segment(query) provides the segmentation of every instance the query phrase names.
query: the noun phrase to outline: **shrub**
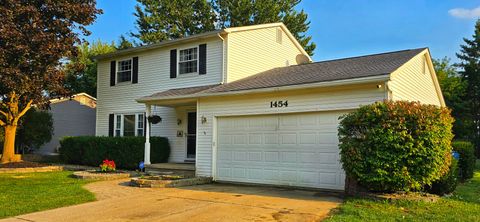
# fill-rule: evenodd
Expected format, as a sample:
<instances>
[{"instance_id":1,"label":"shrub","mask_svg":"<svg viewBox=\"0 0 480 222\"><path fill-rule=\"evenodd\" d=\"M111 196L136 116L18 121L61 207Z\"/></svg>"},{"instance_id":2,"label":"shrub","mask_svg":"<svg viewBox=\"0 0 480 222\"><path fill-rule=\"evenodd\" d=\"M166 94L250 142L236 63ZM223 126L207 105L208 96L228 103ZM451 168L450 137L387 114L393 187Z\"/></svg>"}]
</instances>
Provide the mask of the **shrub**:
<instances>
[{"instance_id":1,"label":"shrub","mask_svg":"<svg viewBox=\"0 0 480 222\"><path fill-rule=\"evenodd\" d=\"M423 105L417 102L397 101L385 101L363 106L351 113L342 116L339 128L339 133L341 161L348 177L353 179L366 189L373 191L403 191L418 190L438 179L448 172L451 160L451 142L453 135L451 131L453 119L448 108L441 108L431 105Z\"/></svg>"},{"instance_id":2,"label":"shrub","mask_svg":"<svg viewBox=\"0 0 480 222\"><path fill-rule=\"evenodd\" d=\"M139 162L144 161L144 149L145 137L106 137L84 136L80 136L78 137L66 137L60 140L61 147L59 151L62 158L66 163L96 166L105 159L114 160L118 169L137 169ZM170 153L170 147L167 138L159 137L150 137L151 149L151 161L157 163L167 161Z\"/></svg>"},{"instance_id":3,"label":"shrub","mask_svg":"<svg viewBox=\"0 0 480 222\"><path fill-rule=\"evenodd\" d=\"M448 194L453 192L457 186L459 181L459 171L458 162L457 160L453 158L448 172L444 175L438 180L434 182L433 182L431 186L427 186L427 192L440 195Z\"/></svg>"},{"instance_id":4,"label":"shrub","mask_svg":"<svg viewBox=\"0 0 480 222\"><path fill-rule=\"evenodd\" d=\"M461 180L464 181L473 177L474 172L475 168L475 163L476 159L475 152L475 147L473 143L465 141L453 141L452 144L453 150L459 153L460 157L458 165L459 165L459 175Z\"/></svg>"}]
</instances>

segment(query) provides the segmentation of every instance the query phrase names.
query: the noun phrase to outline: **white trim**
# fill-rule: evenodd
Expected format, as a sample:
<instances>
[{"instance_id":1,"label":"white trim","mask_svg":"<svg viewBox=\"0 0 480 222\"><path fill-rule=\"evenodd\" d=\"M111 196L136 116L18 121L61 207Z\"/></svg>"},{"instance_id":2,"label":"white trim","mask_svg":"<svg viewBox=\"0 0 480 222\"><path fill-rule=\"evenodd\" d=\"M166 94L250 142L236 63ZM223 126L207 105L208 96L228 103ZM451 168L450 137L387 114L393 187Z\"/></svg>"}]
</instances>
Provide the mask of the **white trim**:
<instances>
[{"instance_id":1,"label":"white trim","mask_svg":"<svg viewBox=\"0 0 480 222\"><path fill-rule=\"evenodd\" d=\"M185 110L185 117L186 122L185 127L185 138L185 157L184 157L186 161L193 161L193 159L196 163L197 154L197 150L198 134L198 113L196 109L190 109L190 108ZM195 148L195 158L188 158L188 133L189 117L188 113L196 113L196 121Z\"/></svg>"},{"instance_id":2,"label":"white trim","mask_svg":"<svg viewBox=\"0 0 480 222\"><path fill-rule=\"evenodd\" d=\"M116 61L116 65L115 82L116 83L115 85L119 84L132 83L133 75L133 58L127 58L129 59L124 59ZM130 81L125 81L119 82L118 79L119 68L119 64L120 62L124 62L126 61L130 61Z\"/></svg>"},{"instance_id":3,"label":"white trim","mask_svg":"<svg viewBox=\"0 0 480 222\"><path fill-rule=\"evenodd\" d=\"M180 76L186 77L190 77L199 75L199 53L199 47L198 45L196 46L188 46L180 48L177 49L177 77L182 77ZM197 71L195 72L185 73L181 74L180 71L180 51L185 50L191 49L195 48L196 48L197 58L196 57ZM190 60L188 61L185 62L194 61L196 60L194 60Z\"/></svg>"}]
</instances>

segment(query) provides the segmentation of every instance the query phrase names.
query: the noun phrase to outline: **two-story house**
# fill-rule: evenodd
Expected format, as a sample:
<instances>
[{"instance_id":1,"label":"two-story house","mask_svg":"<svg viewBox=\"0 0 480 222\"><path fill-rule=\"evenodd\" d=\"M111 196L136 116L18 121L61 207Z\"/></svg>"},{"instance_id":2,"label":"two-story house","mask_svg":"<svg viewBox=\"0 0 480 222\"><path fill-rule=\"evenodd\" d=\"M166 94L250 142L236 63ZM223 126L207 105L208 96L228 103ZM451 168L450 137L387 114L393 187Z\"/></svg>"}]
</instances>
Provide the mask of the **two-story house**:
<instances>
[{"instance_id":1,"label":"two-story house","mask_svg":"<svg viewBox=\"0 0 480 222\"><path fill-rule=\"evenodd\" d=\"M424 48L319 62L313 62L283 23L267 24L223 29L160 43L123 50L97 57L98 61L98 86L96 136L146 136L145 153L145 163L150 164L150 152L149 135L168 137L171 147L170 162L195 162L196 175L213 177L217 181L241 182L321 188L336 190L343 189L345 176L339 161L337 129L340 116L362 105L384 100L412 100L444 107L444 101L435 74L428 49ZM160 116L162 122L147 127L146 116Z\"/></svg>"}]
</instances>

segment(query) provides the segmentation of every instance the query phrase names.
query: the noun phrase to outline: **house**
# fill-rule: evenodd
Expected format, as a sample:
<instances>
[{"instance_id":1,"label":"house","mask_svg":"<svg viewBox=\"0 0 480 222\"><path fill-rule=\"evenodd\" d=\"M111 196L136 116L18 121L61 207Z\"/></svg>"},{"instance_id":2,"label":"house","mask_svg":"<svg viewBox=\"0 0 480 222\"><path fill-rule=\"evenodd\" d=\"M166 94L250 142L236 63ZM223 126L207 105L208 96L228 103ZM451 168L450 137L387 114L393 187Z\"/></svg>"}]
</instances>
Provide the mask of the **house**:
<instances>
[{"instance_id":1,"label":"house","mask_svg":"<svg viewBox=\"0 0 480 222\"><path fill-rule=\"evenodd\" d=\"M98 57L98 102L96 136L146 136L145 153L145 163L150 164L150 152L149 135L168 137L171 145L170 162L195 162L195 175L212 177L218 181L309 187L336 190L343 190L345 176L339 161L337 130L340 116L362 105L384 100L411 100L441 106L445 105L433 68L429 50L424 48L319 62L313 62L283 23L267 24L225 29L102 55ZM151 130L145 122L145 116L161 116L161 123L151 125Z\"/></svg>"},{"instance_id":2,"label":"house","mask_svg":"<svg viewBox=\"0 0 480 222\"><path fill-rule=\"evenodd\" d=\"M36 153L43 155L51 155L58 154L59 142L62 137L69 136L91 136L95 135L96 102L95 98L85 93L78 93L68 98L50 99L50 110L47 112L51 113L53 121L53 129L54 127L52 138L50 141L39 148Z\"/></svg>"}]
</instances>

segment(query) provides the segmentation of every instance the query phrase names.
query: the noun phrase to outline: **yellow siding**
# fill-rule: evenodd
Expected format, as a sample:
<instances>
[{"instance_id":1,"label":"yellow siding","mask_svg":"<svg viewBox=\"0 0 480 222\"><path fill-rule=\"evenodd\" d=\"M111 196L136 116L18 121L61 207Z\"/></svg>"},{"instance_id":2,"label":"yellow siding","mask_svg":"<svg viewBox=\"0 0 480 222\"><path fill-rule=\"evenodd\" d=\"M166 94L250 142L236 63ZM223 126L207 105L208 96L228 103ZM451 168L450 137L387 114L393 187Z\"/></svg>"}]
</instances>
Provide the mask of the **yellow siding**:
<instances>
[{"instance_id":1,"label":"yellow siding","mask_svg":"<svg viewBox=\"0 0 480 222\"><path fill-rule=\"evenodd\" d=\"M332 87L321 89L314 89L266 93L251 95L251 94L235 96L208 98L199 98L197 108L197 114L199 117L205 117L207 121L205 123L197 122L197 129L196 174L202 176L212 176L212 163L213 159L212 148L215 137L214 133L215 129L214 119L217 117L268 114L279 114L311 112L328 111L346 111L358 108L361 105L365 105L384 100L385 96L384 88L376 88L379 83L355 86ZM288 101L288 107L278 108L270 108L270 101L276 101L279 100Z\"/></svg>"},{"instance_id":2,"label":"yellow siding","mask_svg":"<svg viewBox=\"0 0 480 222\"><path fill-rule=\"evenodd\" d=\"M436 79L434 72L429 64L429 56L426 51L415 57L400 68L391 75L391 80L388 84L388 86L391 91L391 100L397 100L418 101L425 104L431 104L441 106L442 104L441 97L443 96L437 93L434 78Z\"/></svg>"},{"instance_id":3,"label":"yellow siding","mask_svg":"<svg viewBox=\"0 0 480 222\"><path fill-rule=\"evenodd\" d=\"M282 29L282 44L277 43L277 38L276 31L281 27L272 27L268 28L265 28L253 30L235 32L228 34L227 64L228 68L226 82L231 82L243 78L277 67L283 67L289 65L296 65L296 56L302 53L288 37Z\"/></svg>"}]
</instances>

